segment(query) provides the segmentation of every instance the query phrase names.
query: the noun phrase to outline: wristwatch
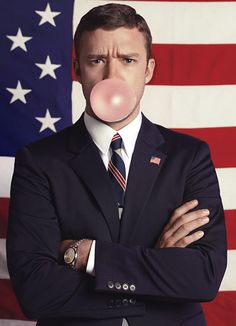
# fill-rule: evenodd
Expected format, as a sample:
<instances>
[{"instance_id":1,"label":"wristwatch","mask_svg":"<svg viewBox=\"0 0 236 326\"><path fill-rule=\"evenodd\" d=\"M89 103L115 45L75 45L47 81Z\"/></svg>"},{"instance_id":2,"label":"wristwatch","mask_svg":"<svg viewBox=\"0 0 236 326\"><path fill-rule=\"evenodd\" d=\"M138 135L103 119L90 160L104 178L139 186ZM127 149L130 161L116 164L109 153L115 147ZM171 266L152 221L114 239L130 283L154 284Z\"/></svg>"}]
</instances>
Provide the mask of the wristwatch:
<instances>
[{"instance_id":1,"label":"wristwatch","mask_svg":"<svg viewBox=\"0 0 236 326\"><path fill-rule=\"evenodd\" d=\"M74 270L76 270L76 264L79 257L78 250L78 248L80 244L84 239L78 241L76 241L71 245L68 248L65 252L64 255L64 260L65 264Z\"/></svg>"}]
</instances>

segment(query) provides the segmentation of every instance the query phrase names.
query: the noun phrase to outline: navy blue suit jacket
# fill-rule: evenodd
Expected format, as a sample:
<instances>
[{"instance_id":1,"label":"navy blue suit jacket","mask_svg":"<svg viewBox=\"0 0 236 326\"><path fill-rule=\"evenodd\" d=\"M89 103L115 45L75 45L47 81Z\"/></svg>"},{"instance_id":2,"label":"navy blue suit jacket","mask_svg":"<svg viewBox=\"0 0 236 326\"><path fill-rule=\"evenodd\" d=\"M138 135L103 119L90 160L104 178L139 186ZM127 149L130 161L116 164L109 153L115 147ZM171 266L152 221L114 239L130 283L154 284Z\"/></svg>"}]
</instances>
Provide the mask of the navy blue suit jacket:
<instances>
[{"instance_id":1,"label":"navy blue suit jacket","mask_svg":"<svg viewBox=\"0 0 236 326\"><path fill-rule=\"evenodd\" d=\"M199 302L212 300L216 295L226 267L226 243L223 211L216 174L210 158L208 146L203 142L192 137L174 132L152 123L143 116L142 124L135 146L128 177L124 211L120 222L115 198L110 180L97 148L86 130L82 116L76 124L59 133L27 146L17 154L12 184L7 244L8 265L13 287L24 312L29 318L38 319L38 325L99 325L120 326L122 318L126 317L131 325L200 326L206 325ZM175 248L155 249L154 246L174 209L183 203L195 198L199 200L199 208L208 208L210 212L210 222L201 228L205 233L204 237L186 248ZM66 267L59 256L59 246L63 239L96 238L95 278L82 271L73 271ZM160 164L149 163L152 156L160 158Z\"/></svg>"}]
</instances>

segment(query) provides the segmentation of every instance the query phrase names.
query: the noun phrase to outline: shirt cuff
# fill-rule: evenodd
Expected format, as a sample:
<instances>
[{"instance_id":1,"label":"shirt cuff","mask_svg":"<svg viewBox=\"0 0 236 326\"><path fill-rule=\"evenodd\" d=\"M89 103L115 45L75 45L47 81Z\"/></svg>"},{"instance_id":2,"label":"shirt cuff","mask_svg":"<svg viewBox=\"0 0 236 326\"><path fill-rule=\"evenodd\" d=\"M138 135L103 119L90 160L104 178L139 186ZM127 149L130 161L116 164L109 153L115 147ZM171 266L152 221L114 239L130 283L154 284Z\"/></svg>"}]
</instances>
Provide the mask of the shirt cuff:
<instances>
[{"instance_id":1,"label":"shirt cuff","mask_svg":"<svg viewBox=\"0 0 236 326\"><path fill-rule=\"evenodd\" d=\"M89 255L87 264L86 269L86 273L91 274L89 275L95 276L95 247L96 241L94 240L91 247Z\"/></svg>"}]
</instances>

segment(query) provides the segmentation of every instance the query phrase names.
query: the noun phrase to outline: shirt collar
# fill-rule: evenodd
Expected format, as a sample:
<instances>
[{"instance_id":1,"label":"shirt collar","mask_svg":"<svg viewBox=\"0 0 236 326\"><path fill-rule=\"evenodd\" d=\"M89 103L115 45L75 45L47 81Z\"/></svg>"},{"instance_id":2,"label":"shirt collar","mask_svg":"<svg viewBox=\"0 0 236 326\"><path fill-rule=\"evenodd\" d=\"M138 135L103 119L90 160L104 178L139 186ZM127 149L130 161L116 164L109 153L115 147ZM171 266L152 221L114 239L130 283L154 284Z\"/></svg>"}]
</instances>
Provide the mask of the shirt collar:
<instances>
[{"instance_id":1,"label":"shirt collar","mask_svg":"<svg viewBox=\"0 0 236 326\"><path fill-rule=\"evenodd\" d=\"M141 112L138 113L137 117L126 126L121 129L117 131L113 129L104 123L92 117L85 112L84 115L84 122L87 129L91 137L98 148L102 153L106 155L109 150L111 141L113 136L118 132L122 138L124 146L125 151L128 157L131 158L134 148L137 137L141 126L142 118Z\"/></svg>"}]
</instances>

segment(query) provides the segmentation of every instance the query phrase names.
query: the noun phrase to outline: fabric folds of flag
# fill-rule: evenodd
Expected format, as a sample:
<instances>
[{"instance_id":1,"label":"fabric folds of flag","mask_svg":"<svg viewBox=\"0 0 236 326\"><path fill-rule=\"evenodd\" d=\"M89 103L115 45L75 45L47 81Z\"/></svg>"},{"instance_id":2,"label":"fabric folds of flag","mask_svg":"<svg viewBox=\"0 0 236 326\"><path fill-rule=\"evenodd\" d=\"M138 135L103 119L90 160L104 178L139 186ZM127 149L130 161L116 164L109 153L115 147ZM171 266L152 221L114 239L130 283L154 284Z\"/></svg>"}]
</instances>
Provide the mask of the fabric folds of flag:
<instances>
[{"instance_id":1,"label":"fabric folds of flag","mask_svg":"<svg viewBox=\"0 0 236 326\"><path fill-rule=\"evenodd\" d=\"M157 63L154 77L146 88L141 107L146 116L158 124L189 134L207 141L210 146L220 185L226 220L228 243L228 267L217 297L212 302L203 304L208 326L225 326L234 325L236 318L236 204L235 200L236 196L236 116L235 112L236 94L236 67L235 63L236 47L236 1L163 1L148 0L138 1L124 0L112 2L126 3L134 7L147 20L153 35L152 51ZM7 269L5 247L10 185L13 170L15 153L19 148L28 143L59 131L77 120L84 108L85 104L81 88L75 77L71 81L72 53L72 41L73 31L81 16L94 6L111 2L99 0L68 0L64 1L52 0L13 0L0 2L0 10L2 17L0 24L1 51L0 76L0 257L0 325L9 326L33 326L35 322L27 321L20 309L12 290ZM153 163L157 164L159 158L155 158Z\"/></svg>"}]
</instances>

